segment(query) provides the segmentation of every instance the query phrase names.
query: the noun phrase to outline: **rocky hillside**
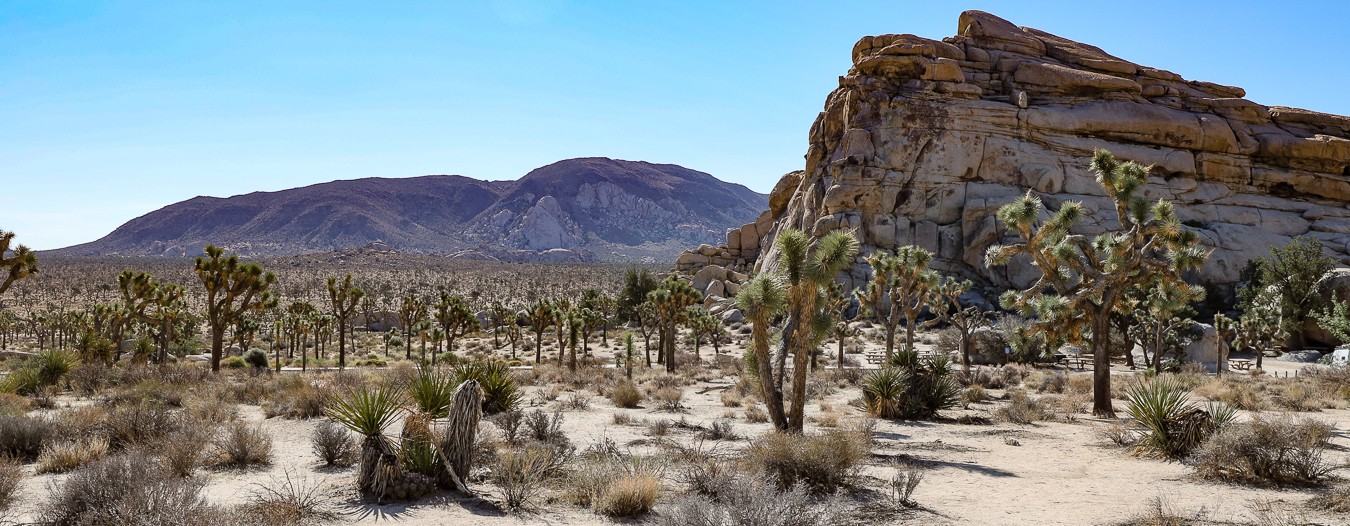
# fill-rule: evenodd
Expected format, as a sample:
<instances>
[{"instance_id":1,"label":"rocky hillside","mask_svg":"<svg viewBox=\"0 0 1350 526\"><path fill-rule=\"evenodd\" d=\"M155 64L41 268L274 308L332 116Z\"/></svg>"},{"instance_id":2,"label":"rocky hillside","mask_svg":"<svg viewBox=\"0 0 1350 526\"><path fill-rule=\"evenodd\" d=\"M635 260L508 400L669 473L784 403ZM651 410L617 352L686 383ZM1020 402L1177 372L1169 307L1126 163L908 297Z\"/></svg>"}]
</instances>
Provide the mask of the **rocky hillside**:
<instances>
[{"instance_id":1,"label":"rocky hillside","mask_svg":"<svg viewBox=\"0 0 1350 526\"><path fill-rule=\"evenodd\" d=\"M1087 168L1093 149L1104 148L1122 159L1153 165L1154 176L1144 192L1151 197L1174 200L1187 227L1195 229L1213 251L1199 278L1220 285L1235 282L1245 262L1302 234L1316 237L1342 262L1350 259L1350 118L1285 107L1267 107L1245 99L1241 88L1185 79L1176 73L1138 65L1091 46L1011 23L979 10L961 14L956 35L939 41L907 34L863 37L852 50L853 64L811 128L805 170L786 175L770 195L770 212L728 236L726 245L689 251L678 260L685 269L710 262L722 265L773 268L778 258L770 243L779 230L792 226L819 236L836 228L854 231L868 251L913 243L933 251L945 269L997 286L1025 286L1038 274L1027 262L1016 260L1005 268L986 269L981 262L987 246L1008 238L995 219L995 209L1031 189L1053 209L1067 201L1082 201L1093 215L1078 231L1090 235L1111 228L1113 209ZM855 282L865 279L866 265L859 262L851 275Z\"/></svg>"},{"instance_id":2,"label":"rocky hillside","mask_svg":"<svg viewBox=\"0 0 1350 526\"><path fill-rule=\"evenodd\" d=\"M99 240L53 252L70 255L196 255L204 245L214 243L243 254L272 255L330 251L362 247L378 241L385 249L402 252L448 254L469 258L567 262L590 261L634 261L669 258L689 244L720 240L727 228L748 222L768 206L766 197L740 185L723 182L710 175L678 166L598 158L565 160L534 170L517 181L485 181L450 175L337 181L274 192L258 192L226 198L200 197L177 203L129 221Z\"/></svg>"}]
</instances>

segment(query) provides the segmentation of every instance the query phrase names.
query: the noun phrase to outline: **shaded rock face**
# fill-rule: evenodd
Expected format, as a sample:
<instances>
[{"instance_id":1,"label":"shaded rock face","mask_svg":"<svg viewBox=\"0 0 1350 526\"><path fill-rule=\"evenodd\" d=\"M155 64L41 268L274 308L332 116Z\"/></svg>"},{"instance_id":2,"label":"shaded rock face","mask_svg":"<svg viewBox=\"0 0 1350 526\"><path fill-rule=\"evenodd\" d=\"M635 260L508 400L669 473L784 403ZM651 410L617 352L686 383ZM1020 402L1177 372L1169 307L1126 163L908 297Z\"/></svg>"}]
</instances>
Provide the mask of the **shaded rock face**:
<instances>
[{"instance_id":1,"label":"shaded rock face","mask_svg":"<svg viewBox=\"0 0 1350 526\"><path fill-rule=\"evenodd\" d=\"M1113 208L1087 169L1091 154L1098 147L1154 168L1145 196L1174 200L1187 227L1195 229L1213 252L1198 278L1217 284L1233 284L1245 262L1306 233L1319 239L1336 258L1347 262L1350 246L1350 118L1288 108L1263 106L1244 99L1240 88L1186 80L1177 74L1131 63L1093 47L1011 23L984 12L963 12L956 36L938 41L912 35L864 36L853 49L853 66L830 95L811 129L805 171L787 176L770 196L769 228L748 243L765 252L747 251L744 227L735 241L755 268L776 268L779 256L771 246L776 233L790 226L818 236L840 228L856 234L866 252L914 243L936 253L935 266L994 286L1026 286L1039 274L1023 260L992 270L982 264L985 249L1008 235L995 218L996 209L1030 189L1038 193L1052 210L1067 201L1082 201L1092 214L1077 233L1096 234L1116 227ZM726 247L686 252L684 261L736 252L730 235ZM868 278L862 255L847 279L855 283Z\"/></svg>"}]
</instances>

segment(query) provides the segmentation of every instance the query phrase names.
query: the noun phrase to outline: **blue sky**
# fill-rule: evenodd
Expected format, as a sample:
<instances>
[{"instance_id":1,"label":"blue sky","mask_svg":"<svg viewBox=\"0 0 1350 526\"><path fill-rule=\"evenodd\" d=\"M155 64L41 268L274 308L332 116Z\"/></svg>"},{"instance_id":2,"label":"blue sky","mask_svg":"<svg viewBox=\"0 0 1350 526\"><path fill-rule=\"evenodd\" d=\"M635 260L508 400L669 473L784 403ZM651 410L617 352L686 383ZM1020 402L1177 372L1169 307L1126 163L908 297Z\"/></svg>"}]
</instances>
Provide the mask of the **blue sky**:
<instances>
[{"instance_id":1,"label":"blue sky","mask_svg":"<svg viewBox=\"0 0 1350 526\"><path fill-rule=\"evenodd\" d=\"M954 34L961 9L983 9L1023 25L1094 44L1120 57L1197 79L1242 86L1254 101L1350 115L1350 69L1344 66L1350 39L1343 26L1350 16L1347 2L1055 2L699 2L508 0L484 2L104 2L4 0L0 7L0 226L34 248L47 249L93 240L139 214L197 195L227 196L342 179L452 173L487 179L515 179L533 168L569 157L598 156L681 164L767 193L782 173L801 168L809 126L850 62L851 47L863 35L908 32L937 39Z\"/></svg>"}]
</instances>

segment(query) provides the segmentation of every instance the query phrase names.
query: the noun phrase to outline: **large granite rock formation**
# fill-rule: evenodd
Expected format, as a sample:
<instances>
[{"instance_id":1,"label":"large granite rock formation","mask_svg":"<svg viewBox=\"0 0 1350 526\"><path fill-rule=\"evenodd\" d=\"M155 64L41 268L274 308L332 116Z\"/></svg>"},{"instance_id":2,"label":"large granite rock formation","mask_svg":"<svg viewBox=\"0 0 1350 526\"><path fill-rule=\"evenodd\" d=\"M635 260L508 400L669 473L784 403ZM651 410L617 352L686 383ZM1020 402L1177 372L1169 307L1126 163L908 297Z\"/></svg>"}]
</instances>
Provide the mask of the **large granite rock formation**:
<instances>
[{"instance_id":1,"label":"large granite rock formation","mask_svg":"<svg viewBox=\"0 0 1350 526\"><path fill-rule=\"evenodd\" d=\"M728 234L727 246L689 251L679 261L686 268L705 262L748 268L774 268L778 257L771 244L777 232L789 226L818 236L837 228L853 231L868 251L914 243L935 252L938 267L996 286L1026 286L1038 274L1025 261L990 270L981 263L986 248L1006 234L995 218L996 208L1032 188L1052 209L1067 201L1082 201L1094 214L1078 232L1093 235L1115 226L1108 200L1086 168L1093 150L1102 147L1125 159L1153 165L1154 177L1145 194L1176 201L1182 219L1215 250L1198 278L1217 284L1233 284L1245 262L1299 235L1314 235L1338 260L1350 260L1350 118L1285 107L1266 107L1244 99L1243 89L1187 79L1171 72L1134 64L1094 47L1014 24L979 10L961 14L957 35L938 41L907 34L864 37L853 47L853 66L826 100L825 108L811 128L805 171L787 174L770 196L770 210L757 222ZM849 277L855 281L867 278L861 258Z\"/></svg>"}]
</instances>

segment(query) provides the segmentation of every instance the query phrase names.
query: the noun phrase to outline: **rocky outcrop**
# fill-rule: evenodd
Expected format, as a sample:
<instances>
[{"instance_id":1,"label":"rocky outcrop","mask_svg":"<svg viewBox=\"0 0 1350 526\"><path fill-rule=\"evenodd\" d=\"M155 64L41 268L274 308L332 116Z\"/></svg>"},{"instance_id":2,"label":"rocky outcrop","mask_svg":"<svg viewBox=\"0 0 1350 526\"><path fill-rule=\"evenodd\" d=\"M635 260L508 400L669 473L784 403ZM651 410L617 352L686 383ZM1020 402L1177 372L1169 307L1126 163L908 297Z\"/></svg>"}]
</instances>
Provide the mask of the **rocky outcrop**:
<instances>
[{"instance_id":1,"label":"rocky outcrop","mask_svg":"<svg viewBox=\"0 0 1350 526\"><path fill-rule=\"evenodd\" d=\"M1077 232L1092 235L1114 227L1109 202L1086 168L1094 148L1108 149L1119 157L1153 166L1154 177L1144 191L1149 197L1174 200L1187 228L1195 229L1213 252L1198 278L1217 284L1233 284L1245 262L1302 234L1318 238L1338 260L1350 259L1350 118L1250 102L1240 88L1184 79L1178 74L1128 62L1097 48L1009 22L977 10L961 14L956 35L939 41L908 34L863 37L852 50L853 65L827 100L811 131L804 172L785 178L770 196L768 233L755 228L754 246L764 249L753 266L775 268L778 257L771 244L776 233L791 226L818 236L840 228L855 233L867 252L913 243L935 252L937 267L996 286L1025 286L1038 274L1023 260L992 270L982 265L985 248L1008 235L994 216L998 207L1031 189L1053 209L1068 201L1082 201L1093 214ZM718 264L734 254L734 242L747 243L743 234L723 247L695 251ZM860 259L848 278L862 281L869 269ZM699 259L686 252L681 262L693 264Z\"/></svg>"}]
</instances>

